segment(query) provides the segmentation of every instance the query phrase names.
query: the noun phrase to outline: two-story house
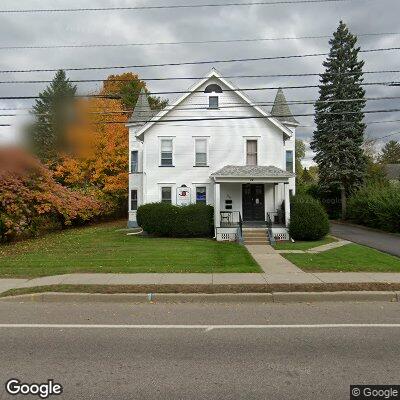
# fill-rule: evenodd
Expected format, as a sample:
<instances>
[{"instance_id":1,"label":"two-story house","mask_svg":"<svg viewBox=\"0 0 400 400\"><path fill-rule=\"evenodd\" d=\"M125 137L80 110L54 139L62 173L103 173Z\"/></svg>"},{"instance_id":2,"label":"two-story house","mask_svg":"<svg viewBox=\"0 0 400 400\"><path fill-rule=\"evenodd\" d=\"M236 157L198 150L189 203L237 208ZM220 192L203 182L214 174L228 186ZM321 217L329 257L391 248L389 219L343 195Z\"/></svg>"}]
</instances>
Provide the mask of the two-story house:
<instances>
[{"instance_id":1,"label":"two-story house","mask_svg":"<svg viewBox=\"0 0 400 400\"><path fill-rule=\"evenodd\" d=\"M264 225L268 222L282 227L288 224L290 217L290 194L295 192L294 164L295 154L295 128L298 124L290 111L282 90L278 91L271 113L253 102L242 92L213 69L208 76L194 85L175 102L156 114L150 108L145 92L141 93L129 124L130 171L129 180L129 227L137 226L136 211L141 204L156 202L166 202L179 205L201 202L214 205L216 236L219 240L229 240L236 231L231 227L240 220L249 226Z\"/></svg>"}]
</instances>

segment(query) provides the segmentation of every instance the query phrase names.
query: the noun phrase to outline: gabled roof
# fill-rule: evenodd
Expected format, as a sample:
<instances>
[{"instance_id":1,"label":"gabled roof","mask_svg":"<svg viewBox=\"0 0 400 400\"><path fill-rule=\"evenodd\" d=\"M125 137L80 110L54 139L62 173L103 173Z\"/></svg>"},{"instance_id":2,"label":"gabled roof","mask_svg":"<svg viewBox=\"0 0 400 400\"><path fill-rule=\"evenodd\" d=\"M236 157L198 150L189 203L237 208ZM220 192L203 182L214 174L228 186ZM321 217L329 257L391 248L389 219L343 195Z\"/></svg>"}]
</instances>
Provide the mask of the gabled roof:
<instances>
[{"instance_id":1,"label":"gabled roof","mask_svg":"<svg viewBox=\"0 0 400 400\"><path fill-rule=\"evenodd\" d=\"M142 120L143 121L150 121L151 119L158 111L151 110L146 92L144 88L142 88L138 97L138 99L133 112L130 119L129 119L128 123L134 123L143 124Z\"/></svg>"},{"instance_id":2,"label":"gabled roof","mask_svg":"<svg viewBox=\"0 0 400 400\"><path fill-rule=\"evenodd\" d=\"M271 114L262 108L256 105L240 90L230 82L220 76L220 74L213 68L207 76L192 86L184 95L179 98L172 104L168 106L159 112L148 122L139 129L136 135L140 138L144 133L147 130L166 115L211 78L216 78L231 90L235 90L235 93L241 97L246 103L250 105L260 114L270 121L274 125L282 131L287 138L291 138L292 134L291 130L283 124L277 119L271 116ZM134 122L129 121L127 126L133 125Z\"/></svg>"},{"instance_id":3,"label":"gabled roof","mask_svg":"<svg viewBox=\"0 0 400 400\"><path fill-rule=\"evenodd\" d=\"M283 91L280 87L277 92L273 107L272 106L271 115L276 117L280 122L295 125L299 124L297 120L294 117L290 109Z\"/></svg>"},{"instance_id":4,"label":"gabled roof","mask_svg":"<svg viewBox=\"0 0 400 400\"><path fill-rule=\"evenodd\" d=\"M296 176L292 173L285 171L274 166L260 166L262 165L251 166L247 165L243 166L228 165L210 175L213 177L227 177L250 178L288 178Z\"/></svg>"}]
</instances>

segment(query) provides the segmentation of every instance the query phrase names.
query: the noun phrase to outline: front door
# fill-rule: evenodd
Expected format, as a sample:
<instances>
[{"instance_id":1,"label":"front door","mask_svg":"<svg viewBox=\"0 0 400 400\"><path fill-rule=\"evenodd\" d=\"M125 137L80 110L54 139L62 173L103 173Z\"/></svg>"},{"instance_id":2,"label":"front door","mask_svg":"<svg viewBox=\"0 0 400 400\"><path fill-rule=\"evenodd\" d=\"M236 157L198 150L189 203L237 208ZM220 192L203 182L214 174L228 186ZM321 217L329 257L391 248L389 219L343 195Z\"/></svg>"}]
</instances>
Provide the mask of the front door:
<instances>
[{"instance_id":1,"label":"front door","mask_svg":"<svg viewBox=\"0 0 400 400\"><path fill-rule=\"evenodd\" d=\"M264 189L264 184L245 184L242 188L242 197L243 219L245 221L264 221L265 219Z\"/></svg>"}]
</instances>

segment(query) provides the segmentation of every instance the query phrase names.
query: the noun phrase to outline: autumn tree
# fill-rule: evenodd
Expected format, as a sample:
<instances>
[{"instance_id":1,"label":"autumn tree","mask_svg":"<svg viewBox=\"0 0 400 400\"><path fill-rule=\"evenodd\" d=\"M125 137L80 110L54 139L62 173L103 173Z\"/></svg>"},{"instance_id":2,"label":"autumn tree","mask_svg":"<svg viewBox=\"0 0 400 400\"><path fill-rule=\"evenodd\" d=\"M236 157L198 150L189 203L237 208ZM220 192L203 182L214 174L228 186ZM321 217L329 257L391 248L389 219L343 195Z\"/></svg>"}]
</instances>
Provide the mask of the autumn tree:
<instances>
[{"instance_id":1,"label":"autumn tree","mask_svg":"<svg viewBox=\"0 0 400 400\"><path fill-rule=\"evenodd\" d=\"M93 188L101 191L103 195L112 200L115 207L115 211L120 214L125 213L127 208L128 178L128 130L126 124L137 100L139 92L143 87L147 90L144 82L139 79L135 74L128 73L120 75L112 75L105 80L99 94L111 98L98 98L82 99L76 103L76 122L69 132L68 138L72 152L63 154L62 161L56 169L55 176L60 182L71 187L80 187ZM149 96L154 107L161 108L165 105L166 101ZM120 95L121 99L112 99Z\"/></svg>"}]
</instances>

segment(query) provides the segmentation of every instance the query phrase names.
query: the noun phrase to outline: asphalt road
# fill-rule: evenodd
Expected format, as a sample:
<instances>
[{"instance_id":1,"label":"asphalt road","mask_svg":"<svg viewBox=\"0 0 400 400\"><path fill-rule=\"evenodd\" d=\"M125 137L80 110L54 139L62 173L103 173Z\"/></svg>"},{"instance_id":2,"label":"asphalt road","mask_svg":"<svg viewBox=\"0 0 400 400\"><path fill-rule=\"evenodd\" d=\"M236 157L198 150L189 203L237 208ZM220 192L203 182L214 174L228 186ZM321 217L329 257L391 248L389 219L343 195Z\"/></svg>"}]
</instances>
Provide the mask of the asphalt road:
<instances>
[{"instance_id":1,"label":"asphalt road","mask_svg":"<svg viewBox=\"0 0 400 400\"><path fill-rule=\"evenodd\" d=\"M199 304L152 305L116 304L20 304L0 302L0 399L29 399L34 397L12 397L4 392L4 383L12 377L27 382L41 382L51 378L63 385L64 393L55 399L193 399L349 399L349 384L359 383L388 384L399 383L400 351L400 303L384 303L266 304L203 305ZM339 326L335 324L398 324L397 327L367 326ZM224 329L204 329L192 325L225 325ZM49 326L55 324L80 324L79 328ZM166 327L175 324L185 325L187 329ZM24 326L18 324L45 324L40 327ZM234 325L253 325L242 330ZM138 329L139 324L155 327ZM302 324L304 327L289 328L295 324ZM267 328L271 323L282 327ZM6 328L5 324L17 324Z\"/></svg>"},{"instance_id":2,"label":"asphalt road","mask_svg":"<svg viewBox=\"0 0 400 400\"><path fill-rule=\"evenodd\" d=\"M331 234L340 238L352 241L353 242L371 247L384 252L400 257L400 235L397 235L363 228L357 226L342 224L331 222Z\"/></svg>"}]
</instances>

